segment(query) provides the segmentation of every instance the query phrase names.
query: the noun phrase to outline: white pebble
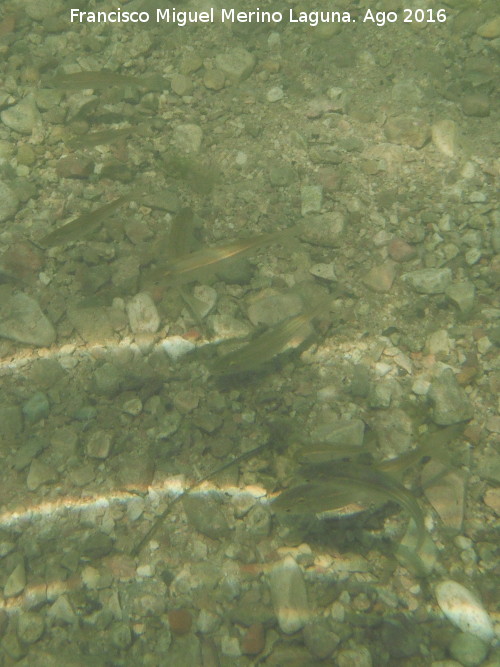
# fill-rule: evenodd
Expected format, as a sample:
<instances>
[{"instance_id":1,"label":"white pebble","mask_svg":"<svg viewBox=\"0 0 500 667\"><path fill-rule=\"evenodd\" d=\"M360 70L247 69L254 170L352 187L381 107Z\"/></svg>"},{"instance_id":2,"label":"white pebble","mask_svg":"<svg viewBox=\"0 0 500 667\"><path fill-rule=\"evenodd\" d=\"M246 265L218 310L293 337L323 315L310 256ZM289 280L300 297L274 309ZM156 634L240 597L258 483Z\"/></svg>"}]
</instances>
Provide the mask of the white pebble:
<instances>
[{"instance_id":1,"label":"white pebble","mask_svg":"<svg viewBox=\"0 0 500 667\"><path fill-rule=\"evenodd\" d=\"M495 636L494 628L488 614L480 602L473 593L460 584L452 580L446 580L439 583L435 588L435 595L440 608L448 619L452 623L462 631L472 634L487 642L491 642Z\"/></svg>"}]
</instances>

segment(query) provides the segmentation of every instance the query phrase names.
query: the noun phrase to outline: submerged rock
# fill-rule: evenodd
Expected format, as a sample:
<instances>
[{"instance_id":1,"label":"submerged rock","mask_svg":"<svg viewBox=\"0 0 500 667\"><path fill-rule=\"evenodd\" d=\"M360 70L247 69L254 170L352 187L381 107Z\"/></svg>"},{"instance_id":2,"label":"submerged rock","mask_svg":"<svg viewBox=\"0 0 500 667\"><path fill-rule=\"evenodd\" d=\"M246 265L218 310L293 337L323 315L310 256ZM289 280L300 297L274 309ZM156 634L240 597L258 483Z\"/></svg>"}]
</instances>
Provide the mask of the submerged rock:
<instances>
[{"instance_id":1,"label":"submerged rock","mask_svg":"<svg viewBox=\"0 0 500 667\"><path fill-rule=\"evenodd\" d=\"M42 347L49 346L55 341L56 335L54 328L34 299L22 293L0 297L0 336L23 343Z\"/></svg>"},{"instance_id":2,"label":"submerged rock","mask_svg":"<svg viewBox=\"0 0 500 667\"><path fill-rule=\"evenodd\" d=\"M448 620L461 630L477 637L486 642L491 642L495 636L493 625L489 616L479 600L474 594L462 585L452 580L445 580L436 585L435 591L436 598L439 606Z\"/></svg>"},{"instance_id":3,"label":"submerged rock","mask_svg":"<svg viewBox=\"0 0 500 667\"><path fill-rule=\"evenodd\" d=\"M474 413L473 407L464 390L460 387L452 370L446 368L432 383L428 395L434 405L433 414L433 422L439 425L449 425L458 423L471 419Z\"/></svg>"},{"instance_id":4,"label":"submerged rock","mask_svg":"<svg viewBox=\"0 0 500 667\"><path fill-rule=\"evenodd\" d=\"M292 556L288 555L272 569L270 577L270 586L273 605L280 628L285 634L292 634L304 627L309 620L310 615L305 584L302 571Z\"/></svg>"}]
</instances>

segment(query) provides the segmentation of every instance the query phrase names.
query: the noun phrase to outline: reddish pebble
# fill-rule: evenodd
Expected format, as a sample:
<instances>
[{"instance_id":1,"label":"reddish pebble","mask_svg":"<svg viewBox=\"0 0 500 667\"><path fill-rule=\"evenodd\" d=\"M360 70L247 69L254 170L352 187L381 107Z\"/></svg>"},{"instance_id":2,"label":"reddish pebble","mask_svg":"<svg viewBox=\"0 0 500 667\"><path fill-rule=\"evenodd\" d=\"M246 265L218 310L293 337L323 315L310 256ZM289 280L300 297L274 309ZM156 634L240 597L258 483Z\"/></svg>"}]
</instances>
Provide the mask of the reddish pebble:
<instances>
[{"instance_id":1,"label":"reddish pebble","mask_svg":"<svg viewBox=\"0 0 500 667\"><path fill-rule=\"evenodd\" d=\"M265 635L263 623L255 623L255 624L250 625L241 641L241 649L244 654L251 655L257 655L264 649L265 643Z\"/></svg>"},{"instance_id":2,"label":"reddish pebble","mask_svg":"<svg viewBox=\"0 0 500 667\"><path fill-rule=\"evenodd\" d=\"M168 612L168 619L170 627L171 632L176 635L182 635L186 634L190 631L192 624L192 619L191 615L187 610L183 609L176 609Z\"/></svg>"},{"instance_id":3,"label":"reddish pebble","mask_svg":"<svg viewBox=\"0 0 500 667\"><path fill-rule=\"evenodd\" d=\"M388 248L389 256L395 261L400 262L404 262L409 260L415 257L416 253L415 248L399 238L395 238L390 241Z\"/></svg>"}]
</instances>

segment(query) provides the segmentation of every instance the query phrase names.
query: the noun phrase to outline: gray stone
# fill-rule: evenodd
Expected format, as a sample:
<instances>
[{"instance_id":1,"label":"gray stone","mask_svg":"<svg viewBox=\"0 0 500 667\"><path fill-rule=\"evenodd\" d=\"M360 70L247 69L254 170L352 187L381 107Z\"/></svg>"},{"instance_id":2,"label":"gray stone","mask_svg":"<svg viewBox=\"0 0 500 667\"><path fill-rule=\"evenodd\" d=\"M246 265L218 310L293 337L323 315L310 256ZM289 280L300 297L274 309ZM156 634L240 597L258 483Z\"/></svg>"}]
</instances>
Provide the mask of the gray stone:
<instances>
[{"instance_id":1,"label":"gray stone","mask_svg":"<svg viewBox=\"0 0 500 667\"><path fill-rule=\"evenodd\" d=\"M362 445L364 437L364 430L365 426L363 421L359 419L351 419L349 420L335 420L320 424L313 429L311 433L311 440L316 440L334 445L343 445L347 446L358 447ZM333 446L331 451L335 451Z\"/></svg>"},{"instance_id":2,"label":"gray stone","mask_svg":"<svg viewBox=\"0 0 500 667\"><path fill-rule=\"evenodd\" d=\"M23 421L21 407L14 405L6 405L4 406L0 406L0 424L2 425L0 431L0 443L13 443L17 438L21 432L23 427Z\"/></svg>"},{"instance_id":3,"label":"gray stone","mask_svg":"<svg viewBox=\"0 0 500 667\"><path fill-rule=\"evenodd\" d=\"M19 640L27 644L32 644L38 641L41 637L45 628L45 623L44 618L41 614L33 612L22 612L18 618L17 632Z\"/></svg>"},{"instance_id":4,"label":"gray stone","mask_svg":"<svg viewBox=\"0 0 500 667\"><path fill-rule=\"evenodd\" d=\"M57 480L57 471L53 468L35 458L31 463L27 478L27 486L30 491L34 491L44 484L53 482Z\"/></svg>"},{"instance_id":5,"label":"gray stone","mask_svg":"<svg viewBox=\"0 0 500 667\"><path fill-rule=\"evenodd\" d=\"M154 333L158 330L160 323L160 319L155 304L149 294L145 293L140 293L136 295L127 303L126 308L131 330L135 333Z\"/></svg>"},{"instance_id":6,"label":"gray stone","mask_svg":"<svg viewBox=\"0 0 500 667\"><path fill-rule=\"evenodd\" d=\"M437 149L445 156L451 158L456 157L458 148L457 135L457 124L452 120L448 119L444 119L433 124L431 129L432 133L432 140Z\"/></svg>"},{"instance_id":7,"label":"gray stone","mask_svg":"<svg viewBox=\"0 0 500 667\"><path fill-rule=\"evenodd\" d=\"M18 293L14 295L0 295L0 336L23 343L38 346L49 346L55 341L56 335L53 326L41 310L37 302L32 298L22 293Z\"/></svg>"},{"instance_id":8,"label":"gray stone","mask_svg":"<svg viewBox=\"0 0 500 667\"><path fill-rule=\"evenodd\" d=\"M122 650L128 649L132 642L132 636L130 628L128 624L124 623L116 623L112 626L110 634L113 645Z\"/></svg>"},{"instance_id":9,"label":"gray stone","mask_svg":"<svg viewBox=\"0 0 500 667\"><path fill-rule=\"evenodd\" d=\"M467 314L472 310L475 300L475 289L474 284L468 281L463 281L465 282L455 283L450 285L446 288L445 293L449 300L455 304L463 314Z\"/></svg>"},{"instance_id":10,"label":"gray stone","mask_svg":"<svg viewBox=\"0 0 500 667\"><path fill-rule=\"evenodd\" d=\"M95 370L94 377L95 390L100 394L107 395L112 395L119 391L123 378L123 377L118 368L112 363L107 362Z\"/></svg>"},{"instance_id":11,"label":"gray stone","mask_svg":"<svg viewBox=\"0 0 500 667\"><path fill-rule=\"evenodd\" d=\"M50 404L48 398L45 393L39 391L34 394L23 404L22 409L23 414L27 422L33 424L45 418L49 415Z\"/></svg>"},{"instance_id":12,"label":"gray stone","mask_svg":"<svg viewBox=\"0 0 500 667\"><path fill-rule=\"evenodd\" d=\"M228 80L233 83L238 83L249 77L255 67L256 61L255 56L247 50L240 48L235 48L228 51L224 54L218 54L215 59L217 69L224 73Z\"/></svg>"},{"instance_id":13,"label":"gray stone","mask_svg":"<svg viewBox=\"0 0 500 667\"><path fill-rule=\"evenodd\" d=\"M113 330L109 318L108 309L102 308L92 308L70 307L67 312L68 319L80 336L88 343L100 343L113 338Z\"/></svg>"},{"instance_id":14,"label":"gray stone","mask_svg":"<svg viewBox=\"0 0 500 667\"><path fill-rule=\"evenodd\" d=\"M433 404L433 422L439 425L449 425L465 421L473 417L474 409L465 392L459 385L453 372L451 369L445 369L431 384L428 395Z\"/></svg>"},{"instance_id":15,"label":"gray stone","mask_svg":"<svg viewBox=\"0 0 500 667\"><path fill-rule=\"evenodd\" d=\"M34 96L30 93L17 104L4 110L0 114L0 118L4 124L11 129L21 134L26 135L31 134L33 130L41 126L41 116L35 102Z\"/></svg>"},{"instance_id":16,"label":"gray stone","mask_svg":"<svg viewBox=\"0 0 500 667\"><path fill-rule=\"evenodd\" d=\"M162 417L160 422L156 431L156 437L162 440L167 439L177 431L180 425L182 418L180 413L176 410L172 410Z\"/></svg>"},{"instance_id":17,"label":"gray stone","mask_svg":"<svg viewBox=\"0 0 500 667\"><path fill-rule=\"evenodd\" d=\"M416 116L401 116L394 118L390 118L387 122L384 129L387 139L393 143L407 145L418 149L425 145L431 137L431 129L426 120Z\"/></svg>"},{"instance_id":18,"label":"gray stone","mask_svg":"<svg viewBox=\"0 0 500 667\"><path fill-rule=\"evenodd\" d=\"M75 625L78 623L78 619L70 603L65 595L60 595L47 612L47 617L53 625Z\"/></svg>"},{"instance_id":19,"label":"gray stone","mask_svg":"<svg viewBox=\"0 0 500 667\"><path fill-rule=\"evenodd\" d=\"M488 652L488 645L479 638L469 633L460 633L455 635L450 644L449 648L451 655L465 667L475 667L482 664Z\"/></svg>"},{"instance_id":20,"label":"gray stone","mask_svg":"<svg viewBox=\"0 0 500 667\"><path fill-rule=\"evenodd\" d=\"M372 667L372 661L370 651L365 647L357 647L352 649L342 649L337 655L337 663L338 667Z\"/></svg>"},{"instance_id":21,"label":"gray stone","mask_svg":"<svg viewBox=\"0 0 500 667\"><path fill-rule=\"evenodd\" d=\"M326 622L321 620L318 620L313 623L306 625L303 631L304 641L310 652L318 659L323 660L329 656L340 642L340 638L330 630Z\"/></svg>"},{"instance_id":22,"label":"gray stone","mask_svg":"<svg viewBox=\"0 0 500 667\"><path fill-rule=\"evenodd\" d=\"M24 563L20 562L14 569L8 577L4 587L4 591L3 593L5 598L14 597L20 594L24 589L26 585L26 575Z\"/></svg>"},{"instance_id":23,"label":"gray stone","mask_svg":"<svg viewBox=\"0 0 500 667\"><path fill-rule=\"evenodd\" d=\"M201 127L194 124L182 124L177 126L174 130L172 138L172 143L178 151L184 154L195 154L200 151L203 135Z\"/></svg>"},{"instance_id":24,"label":"gray stone","mask_svg":"<svg viewBox=\"0 0 500 667\"><path fill-rule=\"evenodd\" d=\"M322 215L309 216L302 227L301 238L307 242L326 247L336 247L341 243L342 235L345 225L345 217L343 213L339 212L329 212Z\"/></svg>"},{"instance_id":25,"label":"gray stone","mask_svg":"<svg viewBox=\"0 0 500 667\"><path fill-rule=\"evenodd\" d=\"M90 533L82 545L82 554L90 558L95 559L101 558L109 554L113 548L113 539L105 533L101 532Z\"/></svg>"},{"instance_id":26,"label":"gray stone","mask_svg":"<svg viewBox=\"0 0 500 667\"><path fill-rule=\"evenodd\" d=\"M19 208L20 202L15 192L5 183L0 181L0 222L5 221L14 216Z\"/></svg>"},{"instance_id":27,"label":"gray stone","mask_svg":"<svg viewBox=\"0 0 500 667\"><path fill-rule=\"evenodd\" d=\"M289 555L273 567L269 578L269 582L274 610L281 630L287 634L292 634L303 628L309 620L310 613L303 573L292 556Z\"/></svg>"},{"instance_id":28,"label":"gray stone","mask_svg":"<svg viewBox=\"0 0 500 667\"><path fill-rule=\"evenodd\" d=\"M421 269L404 274L401 278L411 286L416 292L426 294L436 294L444 292L451 282L452 278L452 271L448 268L431 268L429 269Z\"/></svg>"},{"instance_id":29,"label":"gray stone","mask_svg":"<svg viewBox=\"0 0 500 667\"><path fill-rule=\"evenodd\" d=\"M108 457L111 450L112 442L111 433L103 430L98 430L91 435L86 445L86 453L90 458L105 459Z\"/></svg>"},{"instance_id":30,"label":"gray stone","mask_svg":"<svg viewBox=\"0 0 500 667\"><path fill-rule=\"evenodd\" d=\"M447 466L432 458L424 467L421 474L422 484L426 498L439 516L444 526L458 532L462 529L465 507L466 481L467 479L465 473L458 469L448 470Z\"/></svg>"},{"instance_id":31,"label":"gray stone","mask_svg":"<svg viewBox=\"0 0 500 667\"><path fill-rule=\"evenodd\" d=\"M196 530L212 539L221 539L229 536L230 532L230 527L222 510L218 501L213 494L188 494L182 501L183 505L188 521Z\"/></svg>"},{"instance_id":32,"label":"gray stone","mask_svg":"<svg viewBox=\"0 0 500 667\"><path fill-rule=\"evenodd\" d=\"M286 319L300 313L303 309L303 304L302 300L298 294L291 293L283 294L264 293L256 298L249 306L247 312L248 317L252 324L256 326L263 324L267 326L273 326Z\"/></svg>"},{"instance_id":33,"label":"gray stone","mask_svg":"<svg viewBox=\"0 0 500 667\"><path fill-rule=\"evenodd\" d=\"M319 213L321 210L323 199L323 188L319 185L305 185L301 187L301 212L303 216L313 213Z\"/></svg>"}]
</instances>

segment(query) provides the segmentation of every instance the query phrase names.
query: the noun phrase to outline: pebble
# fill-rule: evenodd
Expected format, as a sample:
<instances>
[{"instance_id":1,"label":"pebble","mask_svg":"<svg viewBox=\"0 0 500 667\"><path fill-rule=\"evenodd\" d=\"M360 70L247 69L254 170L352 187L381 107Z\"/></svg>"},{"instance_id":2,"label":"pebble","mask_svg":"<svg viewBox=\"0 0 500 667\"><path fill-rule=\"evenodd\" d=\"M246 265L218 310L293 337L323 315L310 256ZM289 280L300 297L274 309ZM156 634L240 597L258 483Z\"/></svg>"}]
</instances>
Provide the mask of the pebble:
<instances>
[{"instance_id":1,"label":"pebble","mask_svg":"<svg viewBox=\"0 0 500 667\"><path fill-rule=\"evenodd\" d=\"M160 325L160 318L154 302L148 293L143 292L137 294L127 303L126 308L130 327L133 333L155 333L158 329Z\"/></svg>"},{"instance_id":2,"label":"pebble","mask_svg":"<svg viewBox=\"0 0 500 667\"><path fill-rule=\"evenodd\" d=\"M471 634L485 642L490 643L495 637L494 629L490 617L477 597L464 586L452 580L445 580L436 585L435 590L436 599L440 608L449 621L463 632Z\"/></svg>"},{"instance_id":3,"label":"pebble","mask_svg":"<svg viewBox=\"0 0 500 667\"><path fill-rule=\"evenodd\" d=\"M4 182L0 181L0 222L3 222L14 216L20 206L20 202L14 191Z\"/></svg>"},{"instance_id":4,"label":"pebble","mask_svg":"<svg viewBox=\"0 0 500 667\"><path fill-rule=\"evenodd\" d=\"M341 211L329 212L322 215L315 215L307 219L307 224L303 225L303 231L301 231L301 238L307 242L325 247L336 247L340 245L345 226L345 216Z\"/></svg>"},{"instance_id":5,"label":"pebble","mask_svg":"<svg viewBox=\"0 0 500 667\"><path fill-rule=\"evenodd\" d=\"M266 98L269 103L274 103L283 99L284 97L284 93L283 88L279 86L275 86L268 90L266 94Z\"/></svg>"},{"instance_id":6,"label":"pebble","mask_svg":"<svg viewBox=\"0 0 500 667\"><path fill-rule=\"evenodd\" d=\"M3 594L5 598L14 597L20 594L24 589L26 585L26 574L24 565L21 561L14 569L8 577L4 587L4 591Z\"/></svg>"},{"instance_id":7,"label":"pebble","mask_svg":"<svg viewBox=\"0 0 500 667\"><path fill-rule=\"evenodd\" d=\"M231 83L237 83L242 81L249 77L255 67L256 59L254 55L248 51L242 48L229 49L225 54L218 54L215 58L216 67L224 74Z\"/></svg>"},{"instance_id":8,"label":"pebble","mask_svg":"<svg viewBox=\"0 0 500 667\"><path fill-rule=\"evenodd\" d=\"M465 252L465 260L467 264L467 265L472 266L478 262L481 258L482 254L481 250L478 248L471 248Z\"/></svg>"},{"instance_id":9,"label":"pebble","mask_svg":"<svg viewBox=\"0 0 500 667\"><path fill-rule=\"evenodd\" d=\"M132 634L129 625L126 623L114 623L109 634L110 634L111 640L114 646L121 650L125 650L129 648L132 643Z\"/></svg>"},{"instance_id":10,"label":"pebble","mask_svg":"<svg viewBox=\"0 0 500 667\"><path fill-rule=\"evenodd\" d=\"M41 116L36 105L33 94L29 94L17 104L6 109L0 113L0 118L4 124L11 129L23 135L31 135L33 130L41 127Z\"/></svg>"},{"instance_id":11,"label":"pebble","mask_svg":"<svg viewBox=\"0 0 500 667\"><path fill-rule=\"evenodd\" d=\"M390 142L398 144L407 145L417 149L421 148L428 142L431 137L431 129L427 121L417 116L401 116L388 119L384 128L385 135Z\"/></svg>"},{"instance_id":12,"label":"pebble","mask_svg":"<svg viewBox=\"0 0 500 667\"><path fill-rule=\"evenodd\" d=\"M177 95L181 97L192 94L193 88L193 84L190 78L183 74L174 74L171 79L171 88L173 92Z\"/></svg>"},{"instance_id":13,"label":"pebble","mask_svg":"<svg viewBox=\"0 0 500 667\"><path fill-rule=\"evenodd\" d=\"M180 152L184 154L197 154L200 150L203 137L203 132L200 126L193 124L180 124L173 130L172 142L175 148Z\"/></svg>"},{"instance_id":14,"label":"pebble","mask_svg":"<svg viewBox=\"0 0 500 667\"><path fill-rule=\"evenodd\" d=\"M487 117L490 113L490 102L488 97L486 94L477 92L464 95L461 101L462 112L467 116L476 117Z\"/></svg>"},{"instance_id":15,"label":"pebble","mask_svg":"<svg viewBox=\"0 0 500 667\"><path fill-rule=\"evenodd\" d=\"M327 624L323 621L318 620L314 622L307 624L303 630L304 642L311 654L320 660L326 659L334 650L339 643L340 639L335 633L330 630Z\"/></svg>"},{"instance_id":16,"label":"pebble","mask_svg":"<svg viewBox=\"0 0 500 667\"><path fill-rule=\"evenodd\" d=\"M428 395L433 405L432 420L439 425L449 425L458 423L469 420L474 415L474 409L466 393L458 383L456 378L452 370L447 368L436 378L432 382Z\"/></svg>"},{"instance_id":17,"label":"pebble","mask_svg":"<svg viewBox=\"0 0 500 667\"><path fill-rule=\"evenodd\" d=\"M204 74L203 79L203 83L206 88L217 91L222 89L224 87L226 78L223 72L217 69L208 69Z\"/></svg>"},{"instance_id":18,"label":"pebble","mask_svg":"<svg viewBox=\"0 0 500 667\"><path fill-rule=\"evenodd\" d=\"M361 419L355 419L337 420L329 421L315 426L311 433L311 437L313 441L325 442L332 445L332 451L335 452L335 445L343 445L355 447L359 447L363 444L365 425Z\"/></svg>"},{"instance_id":19,"label":"pebble","mask_svg":"<svg viewBox=\"0 0 500 667\"><path fill-rule=\"evenodd\" d=\"M186 634L190 631L192 624L192 617L189 611L185 609L176 609L168 611L167 615L171 632L177 636Z\"/></svg>"},{"instance_id":20,"label":"pebble","mask_svg":"<svg viewBox=\"0 0 500 667\"><path fill-rule=\"evenodd\" d=\"M17 627L17 632L19 640L27 644L32 644L37 642L41 637L45 629L45 623L44 618L41 614L34 612L22 612L19 616Z\"/></svg>"},{"instance_id":21,"label":"pebble","mask_svg":"<svg viewBox=\"0 0 500 667\"><path fill-rule=\"evenodd\" d=\"M450 340L447 331L443 329L441 329L434 332L427 338L426 345L426 351L431 354L437 355L438 354L443 354L447 355L450 350Z\"/></svg>"},{"instance_id":22,"label":"pebble","mask_svg":"<svg viewBox=\"0 0 500 667\"><path fill-rule=\"evenodd\" d=\"M48 484L57 480L57 471L53 468L35 458L31 463L27 478L27 487L29 491L34 491L44 484Z\"/></svg>"},{"instance_id":23,"label":"pebble","mask_svg":"<svg viewBox=\"0 0 500 667\"><path fill-rule=\"evenodd\" d=\"M202 319L210 313L216 305L218 296L217 291L209 285L196 285L193 291L193 294L196 300L196 311L200 319Z\"/></svg>"},{"instance_id":24,"label":"pebble","mask_svg":"<svg viewBox=\"0 0 500 667\"><path fill-rule=\"evenodd\" d=\"M254 623L247 629L241 640L240 646L242 654L251 655L257 655L263 651L265 644L265 631L263 623Z\"/></svg>"},{"instance_id":25,"label":"pebble","mask_svg":"<svg viewBox=\"0 0 500 667\"><path fill-rule=\"evenodd\" d=\"M484 495L483 500L484 504L494 511L497 516L500 516L500 488L497 487L495 488L488 489Z\"/></svg>"},{"instance_id":26,"label":"pebble","mask_svg":"<svg viewBox=\"0 0 500 667\"><path fill-rule=\"evenodd\" d=\"M475 288L473 283L468 281L455 283L448 286L445 291L447 298L456 305L463 314L469 313L473 308L475 301Z\"/></svg>"},{"instance_id":27,"label":"pebble","mask_svg":"<svg viewBox=\"0 0 500 667\"><path fill-rule=\"evenodd\" d=\"M431 130L433 143L440 152L447 157L452 158L456 157L458 148L457 136L458 136L457 126L455 122L448 119L444 119L433 124Z\"/></svg>"},{"instance_id":28,"label":"pebble","mask_svg":"<svg viewBox=\"0 0 500 667\"><path fill-rule=\"evenodd\" d=\"M495 39L500 37L500 15L498 15L484 23L477 28L476 33L480 36L486 39Z\"/></svg>"},{"instance_id":29,"label":"pebble","mask_svg":"<svg viewBox=\"0 0 500 667\"><path fill-rule=\"evenodd\" d=\"M0 295L0 336L23 343L41 347L50 346L55 340L56 334L53 326L41 310L39 304L32 298L22 293L18 293L14 295Z\"/></svg>"},{"instance_id":30,"label":"pebble","mask_svg":"<svg viewBox=\"0 0 500 667\"><path fill-rule=\"evenodd\" d=\"M247 312L248 318L254 326L262 325L273 326L286 319L300 313L303 308L303 302L299 295L294 293L279 294L267 293L264 292L257 296L255 300L249 305Z\"/></svg>"},{"instance_id":31,"label":"pebble","mask_svg":"<svg viewBox=\"0 0 500 667\"><path fill-rule=\"evenodd\" d=\"M337 655L337 663L338 667L372 667L372 661L370 651L365 647L358 647L353 649L342 649Z\"/></svg>"},{"instance_id":32,"label":"pebble","mask_svg":"<svg viewBox=\"0 0 500 667\"><path fill-rule=\"evenodd\" d=\"M314 276L318 278L332 282L338 281L335 272L335 268L333 263L318 263L310 266L309 272Z\"/></svg>"},{"instance_id":33,"label":"pebble","mask_svg":"<svg viewBox=\"0 0 500 667\"><path fill-rule=\"evenodd\" d=\"M301 187L301 212L303 216L313 213L317 213L321 210L323 199L323 190L322 186L316 185L305 185Z\"/></svg>"},{"instance_id":34,"label":"pebble","mask_svg":"<svg viewBox=\"0 0 500 667\"><path fill-rule=\"evenodd\" d=\"M92 434L86 444L86 452L89 457L100 459L106 459L110 453L112 445L112 440L111 433L103 430L98 430Z\"/></svg>"},{"instance_id":35,"label":"pebble","mask_svg":"<svg viewBox=\"0 0 500 667\"><path fill-rule=\"evenodd\" d=\"M211 494L189 494L183 498L182 502L188 521L196 530L212 539L221 539L230 535L230 528L225 516L217 499Z\"/></svg>"},{"instance_id":36,"label":"pebble","mask_svg":"<svg viewBox=\"0 0 500 667\"><path fill-rule=\"evenodd\" d=\"M450 643L449 648L450 654L465 667L476 667L482 664L488 652L488 646L479 638L469 633L460 633L455 635Z\"/></svg>"},{"instance_id":37,"label":"pebble","mask_svg":"<svg viewBox=\"0 0 500 667\"><path fill-rule=\"evenodd\" d=\"M70 603L65 595L60 595L55 601L48 611L47 616L54 625L69 625L76 626L78 623L78 619Z\"/></svg>"},{"instance_id":38,"label":"pebble","mask_svg":"<svg viewBox=\"0 0 500 667\"><path fill-rule=\"evenodd\" d=\"M269 580L273 605L280 629L287 634L292 634L303 628L309 620L310 614L303 574L301 569L291 555L287 555L284 559L272 568Z\"/></svg>"},{"instance_id":39,"label":"pebble","mask_svg":"<svg viewBox=\"0 0 500 667\"><path fill-rule=\"evenodd\" d=\"M403 281L408 283L417 293L428 294L436 294L443 293L450 284L452 279L452 273L450 268L431 268L429 269L421 269L404 274L400 277Z\"/></svg>"},{"instance_id":40,"label":"pebble","mask_svg":"<svg viewBox=\"0 0 500 667\"><path fill-rule=\"evenodd\" d=\"M396 237L391 240L388 245L388 252L391 259L397 262L404 262L408 261L412 259L416 256L416 249L412 246L402 239Z\"/></svg>"},{"instance_id":41,"label":"pebble","mask_svg":"<svg viewBox=\"0 0 500 667\"><path fill-rule=\"evenodd\" d=\"M38 391L33 394L22 406L22 411L25 418L28 423L33 424L45 418L49 415L50 406L48 398L45 393Z\"/></svg>"},{"instance_id":42,"label":"pebble","mask_svg":"<svg viewBox=\"0 0 500 667\"><path fill-rule=\"evenodd\" d=\"M171 336L162 342L162 347L165 352L172 360L176 361L183 356L196 348L195 344L188 340L180 336Z\"/></svg>"},{"instance_id":43,"label":"pebble","mask_svg":"<svg viewBox=\"0 0 500 667\"><path fill-rule=\"evenodd\" d=\"M363 283L371 290L380 293L386 293L390 291L396 275L395 270L394 263L391 261L383 263L385 264L372 267L363 279Z\"/></svg>"},{"instance_id":44,"label":"pebble","mask_svg":"<svg viewBox=\"0 0 500 667\"><path fill-rule=\"evenodd\" d=\"M69 156L65 156L59 159L56 166L56 173L61 178L87 179L94 171L94 163L90 158L78 155L71 155Z\"/></svg>"}]
</instances>

